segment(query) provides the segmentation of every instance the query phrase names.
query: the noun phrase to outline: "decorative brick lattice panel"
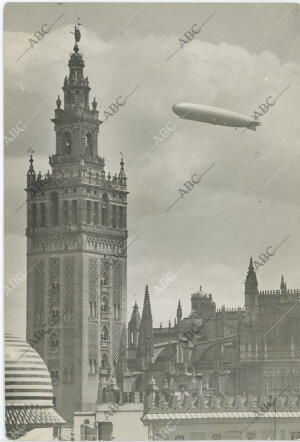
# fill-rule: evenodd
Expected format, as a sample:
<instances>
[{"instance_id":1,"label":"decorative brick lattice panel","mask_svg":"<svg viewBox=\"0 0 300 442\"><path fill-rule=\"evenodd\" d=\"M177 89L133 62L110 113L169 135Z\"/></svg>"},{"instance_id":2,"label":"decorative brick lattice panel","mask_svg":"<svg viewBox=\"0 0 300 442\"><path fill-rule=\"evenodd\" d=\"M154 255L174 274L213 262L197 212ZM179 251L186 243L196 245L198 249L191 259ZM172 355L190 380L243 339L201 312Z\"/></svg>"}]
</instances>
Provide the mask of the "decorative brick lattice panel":
<instances>
[{"instance_id":1,"label":"decorative brick lattice panel","mask_svg":"<svg viewBox=\"0 0 300 442\"><path fill-rule=\"evenodd\" d=\"M121 264L120 260L115 259L112 266L113 272L113 303L119 305L122 310L122 281L121 268ZM121 324L114 322L113 329L113 359L116 363L118 361L120 353L121 329ZM120 309L120 314L122 317L122 312ZM121 318L117 319L120 320Z\"/></svg>"},{"instance_id":2,"label":"decorative brick lattice panel","mask_svg":"<svg viewBox=\"0 0 300 442\"><path fill-rule=\"evenodd\" d=\"M114 324L113 329L113 360L117 363L120 355L120 351L121 333L121 324Z\"/></svg>"},{"instance_id":3,"label":"decorative brick lattice panel","mask_svg":"<svg viewBox=\"0 0 300 442\"><path fill-rule=\"evenodd\" d=\"M98 341L97 337L98 331L98 326L97 322L93 322L95 321L89 323L89 358L97 358L97 353L98 355L97 349Z\"/></svg>"},{"instance_id":4,"label":"decorative brick lattice panel","mask_svg":"<svg viewBox=\"0 0 300 442\"><path fill-rule=\"evenodd\" d=\"M34 305L33 309L34 315L34 322L35 326L39 326L43 323L44 319L45 292L45 265L44 261L39 261L35 266L33 270L33 279Z\"/></svg>"},{"instance_id":5,"label":"decorative brick lattice panel","mask_svg":"<svg viewBox=\"0 0 300 442\"><path fill-rule=\"evenodd\" d=\"M112 265L113 271L113 298L114 302L118 302L121 303L121 292L122 288L121 269L121 262L117 260L114 260Z\"/></svg>"},{"instance_id":6,"label":"decorative brick lattice panel","mask_svg":"<svg viewBox=\"0 0 300 442\"><path fill-rule=\"evenodd\" d=\"M74 356L74 336L75 332L73 328L65 328L63 331L63 352L64 358L73 358Z\"/></svg>"},{"instance_id":7,"label":"decorative brick lattice panel","mask_svg":"<svg viewBox=\"0 0 300 442\"><path fill-rule=\"evenodd\" d=\"M100 278L99 275L98 271L97 258L89 258L89 299L95 301L97 296L97 283Z\"/></svg>"},{"instance_id":8,"label":"decorative brick lattice panel","mask_svg":"<svg viewBox=\"0 0 300 442\"><path fill-rule=\"evenodd\" d=\"M64 310L67 311L74 311L74 306L75 284L75 258L73 257L66 257L64 261L64 272L65 276L64 281L65 285L64 290Z\"/></svg>"}]
</instances>

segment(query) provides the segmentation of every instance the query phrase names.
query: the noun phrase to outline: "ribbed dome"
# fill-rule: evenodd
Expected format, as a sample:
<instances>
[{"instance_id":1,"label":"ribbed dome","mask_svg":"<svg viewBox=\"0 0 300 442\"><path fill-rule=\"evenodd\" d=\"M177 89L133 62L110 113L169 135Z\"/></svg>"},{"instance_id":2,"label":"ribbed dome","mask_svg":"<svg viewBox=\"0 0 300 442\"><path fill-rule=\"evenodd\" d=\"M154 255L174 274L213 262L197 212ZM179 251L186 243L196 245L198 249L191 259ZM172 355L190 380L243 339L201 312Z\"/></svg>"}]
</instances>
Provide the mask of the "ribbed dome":
<instances>
[{"instance_id":1,"label":"ribbed dome","mask_svg":"<svg viewBox=\"0 0 300 442\"><path fill-rule=\"evenodd\" d=\"M46 364L34 349L30 345L18 338L10 334L5 334L5 396L6 406L26 406L53 407L53 389L51 379Z\"/></svg>"}]
</instances>

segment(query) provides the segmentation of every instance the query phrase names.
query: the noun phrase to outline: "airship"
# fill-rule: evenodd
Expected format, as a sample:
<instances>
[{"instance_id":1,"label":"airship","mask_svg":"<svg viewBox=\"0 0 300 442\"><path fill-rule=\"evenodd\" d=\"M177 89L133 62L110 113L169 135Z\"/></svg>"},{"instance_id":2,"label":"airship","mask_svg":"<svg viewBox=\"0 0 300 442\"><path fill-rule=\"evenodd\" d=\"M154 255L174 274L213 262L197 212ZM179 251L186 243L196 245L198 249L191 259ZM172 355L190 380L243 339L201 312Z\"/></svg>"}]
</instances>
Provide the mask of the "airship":
<instances>
[{"instance_id":1,"label":"airship","mask_svg":"<svg viewBox=\"0 0 300 442\"><path fill-rule=\"evenodd\" d=\"M172 106L174 113L178 115L180 118L190 120L217 125L233 127L237 128L240 127L244 127L256 131L256 127L260 125L261 123L249 117L239 113L225 109L209 106L192 103L180 103Z\"/></svg>"}]
</instances>

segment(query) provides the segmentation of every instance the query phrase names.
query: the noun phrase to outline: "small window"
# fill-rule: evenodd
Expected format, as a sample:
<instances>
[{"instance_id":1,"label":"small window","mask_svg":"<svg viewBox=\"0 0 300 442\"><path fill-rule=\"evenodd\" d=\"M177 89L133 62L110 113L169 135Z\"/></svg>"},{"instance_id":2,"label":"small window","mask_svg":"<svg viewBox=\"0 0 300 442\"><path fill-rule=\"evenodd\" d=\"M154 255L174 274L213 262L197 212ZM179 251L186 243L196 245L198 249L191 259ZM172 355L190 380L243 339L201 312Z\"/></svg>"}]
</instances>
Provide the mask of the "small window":
<instances>
[{"instance_id":1,"label":"small window","mask_svg":"<svg viewBox=\"0 0 300 442\"><path fill-rule=\"evenodd\" d=\"M57 385L59 382L59 377L58 370L56 369L52 369L50 372L50 374L53 385Z\"/></svg>"},{"instance_id":2,"label":"small window","mask_svg":"<svg viewBox=\"0 0 300 442\"><path fill-rule=\"evenodd\" d=\"M59 321L60 317L59 310L58 308L53 308L51 311L51 325L59 325Z\"/></svg>"},{"instance_id":3,"label":"small window","mask_svg":"<svg viewBox=\"0 0 300 442\"><path fill-rule=\"evenodd\" d=\"M72 151L72 145L71 134L67 132L63 134L61 146L62 154L63 155L71 155Z\"/></svg>"},{"instance_id":4,"label":"small window","mask_svg":"<svg viewBox=\"0 0 300 442\"><path fill-rule=\"evenodd\" d=\"M93 142L92 137L90 133L87 133L85 137L85 146L86 154L91 157L93 156Z\"/></svg>"},{"instance_id":5,"label":"small window","mask_svg":"<svg viewBox=\"0 0 300 442\"><path fill-rule=\"evenodd\" d=\"M91 375L95 375L97 372L97 362L95 358L90 358L89 361L89 374Z\"/></svg>"},{"instance_id":6,"label":"small window","mask_svg":"<svg viewBox=\"0 0 300 442\"><path fill-rule=\"evenodd\" d=\"M58 338L56 334L53 334L50 339L50 353L58 353L59 351L59 342Z\"/></svg>"},{"instance_id":7,"label":"small window","mask_svg":"<svg viewBox=\"0 0 300 442\"><path fill-rule=\"evenodd\" d=\"M108 368L108 356L105 354L102 355L101 363L101 367L104 368Z\"/></svg>"},{"instance_id":8,"label":"small window","mask_svg":"<svg viewBox=\"0 0 300 442\"><path fill-rule=\"evenodd\" d=\"M104 295L102 304L101 308L102 312L108 312L108 300L106 296L105 297Z\"/></svg>"},{"instance_id":9,"label":"small window","mask_svg":"<svg viewBox=\"0 0 300 442\"><path fill-rule=\"evenodd\" d=\"M108 276L107 272L103 272L101 280L102 285L108 285Z\"/></svg>"},{"instance_id":10,"label":"small window","mask_svg":"<svg viewBox=\"0 0 300 442\"><path fill-rule=\"evenodd\" d=\"M104 324L102 331L102 340L107 341L108 339L109 334L108 333L108 329Z\"/></svg>"}]
</instances>

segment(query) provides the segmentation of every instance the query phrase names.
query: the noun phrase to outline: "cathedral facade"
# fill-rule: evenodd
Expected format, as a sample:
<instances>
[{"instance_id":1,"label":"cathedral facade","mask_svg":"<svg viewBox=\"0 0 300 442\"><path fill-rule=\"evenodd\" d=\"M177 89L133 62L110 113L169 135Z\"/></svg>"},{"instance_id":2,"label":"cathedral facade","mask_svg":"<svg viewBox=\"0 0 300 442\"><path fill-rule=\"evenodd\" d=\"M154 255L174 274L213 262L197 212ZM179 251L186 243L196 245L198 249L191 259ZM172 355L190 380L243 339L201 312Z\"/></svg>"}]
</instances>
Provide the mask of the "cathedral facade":
<instances>
[{"instance_id":1,"label":"cathedral facade","mask_svg":"<svg viewBox=\"0 0 300 442\"><path fill-rule=\"evenodd\" d=\"M109 382L117 365L120 349L122 328L126 326L127 288L127 187L123 158L118 173L112 176L106 172L104 159L98 155L99 114L95 97L90 105L88 77L84 77L84 61L77 44L80 39L79 27L75 27L75 46L68 63L69 71L63 82L63 103L58 95L53 123L56 135L56 151L48 158L51 169L44 177L40 172L36 175L32 156L27 176L27 300L27 342L35 341L35 347L46 363L51 374L57 411L68 421L72 420L74 411L82 410L85 405L97 401L99 378L103 387ZM35 339L41 329L48 332L41 339Z\"/></svg>"},{"instance_id":2,"label":"cathedral facade","mask_svg":"<svg viewBox=\"0 0 300 442\"><path fill-rule=\"evenodd\" d=\"M191 314L183 319L181 305L179 301L173 326L153 328L150 334L149 329L152 322L149 288L146 288L142 319L140 317L137 304L135 305L128 326L127 365L128 375L122 378L123 390L138 389L144 391L150 378L154 379L159 389L167 391L188 391L195 380L201 381L201 394L206 395L216 394L224 396L237 394L258 395L262 394L275 396L287 391L292 394L300 394L300 289L288 289L282 276L279 290L259 291L256 273L251 258L245 282L244 307L236 308L217 308L211 294L203 293L202 288L191 296ZM145 341L147 336L147 355L140 353L141 341Z\"/></svg>"}]
</instances>

